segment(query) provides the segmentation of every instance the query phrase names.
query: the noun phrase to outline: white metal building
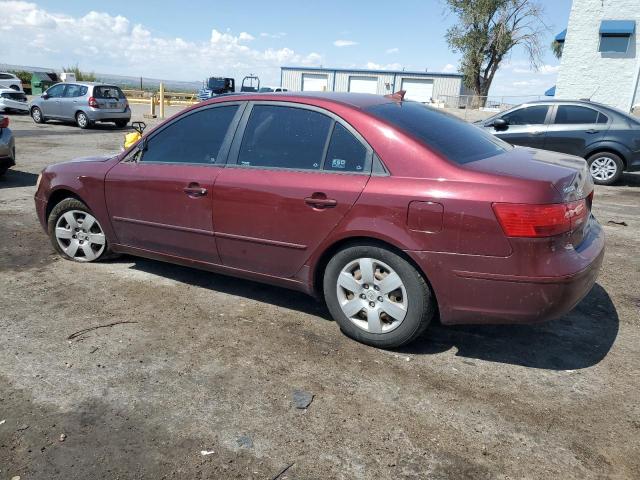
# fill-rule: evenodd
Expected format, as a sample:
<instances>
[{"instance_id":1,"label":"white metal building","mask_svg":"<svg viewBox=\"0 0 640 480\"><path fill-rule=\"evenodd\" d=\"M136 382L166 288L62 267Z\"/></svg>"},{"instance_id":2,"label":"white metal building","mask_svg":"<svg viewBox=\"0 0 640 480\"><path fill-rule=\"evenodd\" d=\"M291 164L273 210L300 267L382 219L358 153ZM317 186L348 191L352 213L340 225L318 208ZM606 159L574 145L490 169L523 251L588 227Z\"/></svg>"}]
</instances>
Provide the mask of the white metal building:
<instances>
[{"instance_id":1,"label":"white metal building","mask_svg":"<svg viewBox=\"0 0 640 480\"><path fill-rule=\"evenodd\" d=\"M400 90L407 90L405 98L425 103L433 103L444 100L445 96L456 96L467 93L466 87L464 87L461 74L447 73L354 69L316 68L294 67L281 67L281 86L291 91L325 91L367 93L382 95L393 93Z\"/></svg>"},{"instance_id":2,"label":"white metal building","mask_svg":"<svg viewBox=\"0 0 640 480\"><path fill-rule=\"evenodd\" d=\"M557 98L568 99L592 98L592 100L630 111L633 106L640 104L640 39L638 33L640 18L640 0L573 0L567 31L561 33L556 39L564 44L555 94Z\"/></svg>"}]
</instances>

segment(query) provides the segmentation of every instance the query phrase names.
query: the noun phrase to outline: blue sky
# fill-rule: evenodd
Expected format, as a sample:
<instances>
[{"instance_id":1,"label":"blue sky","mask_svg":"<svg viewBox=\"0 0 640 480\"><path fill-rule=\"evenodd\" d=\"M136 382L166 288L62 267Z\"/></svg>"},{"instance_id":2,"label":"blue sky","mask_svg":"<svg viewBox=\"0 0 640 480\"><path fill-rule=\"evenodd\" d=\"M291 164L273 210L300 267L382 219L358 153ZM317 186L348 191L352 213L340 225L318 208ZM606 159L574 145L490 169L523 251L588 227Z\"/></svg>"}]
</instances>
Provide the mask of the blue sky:
<instances>
[{"instance_id":1,"label":"blue sky","mask_svg":"<svg viewBox=\"0 0 640 480\"><path fill-rule=\"evenodd\" d=\"M249 72L260 74L264 83L278 84L280 65L307 65L331 67L386 68L404 68L412 70L452 71L457 68L459 57L450 51L443 36L455 18L447 12L442 0L424 1L405 0L402 7L370 1L337 1L307 2L280 0L276 2L221 2L196 0L187 2L159 0L153 2L112 0L100 2L69 0L64 2L43 0L38 2L0 2L0 14L4 17L0 23L0 63L13 63L56 68L77 62L84 69L105 73L162 78L176 80L200 80L210 74L240 77ZM548 48L540 70L532 72L523 50L516 49L499 73L491 93L495 95L524 94L539 94L554 84L558 62ZM567 26L571 0L543 0L546 22L550 30L544 43L548 45L555 34Z\"/></svg>"}]
</instances>

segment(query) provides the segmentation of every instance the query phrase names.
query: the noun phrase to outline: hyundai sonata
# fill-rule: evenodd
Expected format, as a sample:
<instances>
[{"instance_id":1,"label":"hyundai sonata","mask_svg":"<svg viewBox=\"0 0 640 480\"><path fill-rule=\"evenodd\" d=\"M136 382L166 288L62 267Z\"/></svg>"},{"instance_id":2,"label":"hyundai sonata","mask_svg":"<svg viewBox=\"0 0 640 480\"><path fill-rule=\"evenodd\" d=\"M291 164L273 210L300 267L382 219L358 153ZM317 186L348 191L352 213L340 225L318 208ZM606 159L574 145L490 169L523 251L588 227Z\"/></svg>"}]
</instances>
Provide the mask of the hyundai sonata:
<instances>
[{"instance_id":1,"label":"hyundai sonata","mask_svg":"<svg viewBox=\"0 0 640 480\"><path fill-rule=\"evenodd\" d=\"M207 101L177 114L144 135L138 143L117 156L85 158L47 167L42 173L35 199L38 216L60 256L80 262L94 262L114 253L125 253L181 264L300 290L323 298L343 332L361 342L380 347L396 347L414 340L437 314L443 324L536 322L564 315L589 292L596 278L604 252L604 234L591 212L593 185L584 159L535 149L514 147L472 125L424 105L403 100L401 95L279 93L225 96Z\"/></svg>"}]
</instances>

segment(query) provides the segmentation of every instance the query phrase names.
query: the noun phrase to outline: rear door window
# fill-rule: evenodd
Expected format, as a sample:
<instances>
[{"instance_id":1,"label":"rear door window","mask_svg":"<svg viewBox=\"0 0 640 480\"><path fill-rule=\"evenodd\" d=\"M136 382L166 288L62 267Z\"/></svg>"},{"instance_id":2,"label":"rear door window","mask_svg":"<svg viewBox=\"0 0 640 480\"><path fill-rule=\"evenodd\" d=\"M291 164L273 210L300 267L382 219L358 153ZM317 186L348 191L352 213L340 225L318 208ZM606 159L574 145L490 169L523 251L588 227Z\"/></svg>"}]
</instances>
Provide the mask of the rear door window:
<instances>
[{"instance_id":1,"label":"rear door window","mask_svg":"<svg viewBox=\"0 0 640 480\"><path fill-rule=\"evenodd\" d=\"M599 112L593 109L587 107L571 105L558 105L554 123L557 124L593 124L598 123Z\"/></svg>"},{"instance_id":2,"label":"rear door window","mask_svg":"<svg viewBox=\"0 0 640 480\"><path fill-rule=\"evenodd\" d=\"M238 109L238 104L204 109L187 115L177 120L150 138L148 142L147 149L142 156L141 162L166 163L215 164L218 158L223 141Z\"/></svg>"},{"instance_id":3,"label":"rear door window","mask_svg":"<svg viewBox=\"0 0 640 480\"><path fill-rule=\"evenodd\" d=\"M368 150L349 130L339 123L335 123L324 164L324 170L346 172L361 172L367 170Z\"/></svg>"},{"instance_id":4,"label":"rear door window","mask_svg":"<svg viewBox=\"0 0 640 480\"><path fill-rule=\"evenodd\" d=\"M85 95L87 91L87 87L79 85L72 84L68 85L67 85L65 90L64 97L69 98L81 97L81 96Z\"/></svg>"},{"instance_id":5,"label":"rear door window","mask_svg":"<svg viewBox=\"0 0 640 480\"><path fill-rule=\"evenodd\" d=\"M509 125L544 125L549 108L547 105L537 105L533 106L522 108L506 114L501 117L508 122Z\"/></svg>"},{"instance_id":6,"label":"rear door window","mask_svg":"<svg viewBox=\"0 0 640 480\"><path fill-rule=\"evenodd\" d=\"M245 129L238 157L238 164L242 166L259 167L269 167L312 170L319 170L322 165L325 147L332 121L328 116L313 110L293 107L270 105L254 105Z\"/></svg>"}]
</instances>

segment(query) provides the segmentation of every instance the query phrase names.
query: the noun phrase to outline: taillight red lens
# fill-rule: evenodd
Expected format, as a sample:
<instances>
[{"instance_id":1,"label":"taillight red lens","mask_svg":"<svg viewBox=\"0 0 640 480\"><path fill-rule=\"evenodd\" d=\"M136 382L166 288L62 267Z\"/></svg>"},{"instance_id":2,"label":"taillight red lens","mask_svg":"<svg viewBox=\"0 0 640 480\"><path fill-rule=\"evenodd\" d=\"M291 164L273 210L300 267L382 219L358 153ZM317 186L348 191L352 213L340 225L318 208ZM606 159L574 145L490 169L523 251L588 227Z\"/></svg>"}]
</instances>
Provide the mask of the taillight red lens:
<instances>
[{"instance_id":1,"label":"taillight red lens","mask_svg":"<svg viewBox=\"0 0 640 480\"><path fill-rule=\"evenodd\" d=\"M587 218L588 210L585 199L563 204L549 204L541 205L497 203L493 204L494 212L506 235L510 237L550 237L571 231L580 227Z\"/></svg>"},{"instance_id":2,"label":"taillight red lens","mask_svg":"<svg viewBox=\"0 0 640 480\"><path fill-rule=\"evenodd\" d=\"M88 101L88 105L93 108L99 108L98 102L97 101L94 97L90 97Z\"/></svg>"},{"instance_id":3,"label":"taillight red lens","mask_svg":"<svg viewBox=\"0 0 640 480\"><path fill-rule=\"evenodd\" d=\"M4 118L0 119L0 128L8 128L9 126L9 118L7 117L2 117Z\"/></svg>"}]
</instances>

